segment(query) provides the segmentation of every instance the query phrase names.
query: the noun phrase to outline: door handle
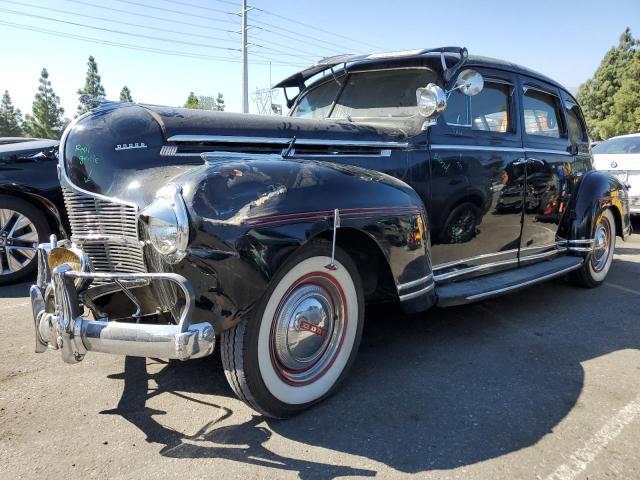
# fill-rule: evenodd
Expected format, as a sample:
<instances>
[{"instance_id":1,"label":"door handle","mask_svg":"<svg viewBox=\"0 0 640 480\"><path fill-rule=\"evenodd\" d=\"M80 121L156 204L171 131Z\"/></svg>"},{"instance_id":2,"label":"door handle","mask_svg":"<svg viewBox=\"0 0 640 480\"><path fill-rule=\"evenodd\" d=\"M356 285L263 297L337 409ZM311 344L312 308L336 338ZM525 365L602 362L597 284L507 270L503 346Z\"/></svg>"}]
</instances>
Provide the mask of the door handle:
<instances>
[{"instance_id":1,"label":"door handle","mask_svg":"<svg viewBox=\"0 0 640 480\"><path fill-rule=\"evenodd\" d=\"M512 161L512 165L518 166L519 165L523 165L527 163L527 159L523 157L518 159L513 162Z\"/></svg>"}]
</instances>

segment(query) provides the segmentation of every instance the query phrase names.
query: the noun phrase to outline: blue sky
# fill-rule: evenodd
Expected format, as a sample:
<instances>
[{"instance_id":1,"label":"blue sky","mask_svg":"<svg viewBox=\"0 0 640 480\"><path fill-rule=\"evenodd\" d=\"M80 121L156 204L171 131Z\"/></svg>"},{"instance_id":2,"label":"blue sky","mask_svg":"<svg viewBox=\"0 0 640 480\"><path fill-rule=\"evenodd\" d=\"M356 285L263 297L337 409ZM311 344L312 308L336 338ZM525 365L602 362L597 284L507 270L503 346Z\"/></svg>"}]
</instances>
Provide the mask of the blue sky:
<instances>
[{"instance_id":1,"label":"blue sky","mask_svg":"<svg viewBox=\"0 0 640 480\"><path fill-rule=\"evenodd\" d=\"M606 50L616 43L621 32L629 25L636 37L640 37L640 0L580 1L476 1L459 0L455 2L354 0L293 1L253 0L248 3L260 9L249 12L251 50L249 77L250 91L268 86L271 76L273 83L321 57L339 53L359 53L449 45L467 46L470 52L509 60L545 73L570 88L576 88L594 72ZM240 1L214 0L0 0L0 38L2 65L0 72L0 91L9 90L17 107L29 113L41 68L46 67L68 117L75 115L77 100L76 90L83 85L88 55L95 55L108 98L117 99L120 90L126 83L136 101L170 105L182 105L190 91L204 95L223 93L230 111L239 111L241 105L239 51L239 18L226 12L239 11ZM78 36L129 45L148 50L143 51L81 41ZM207 58L186 58L156 53L147 49L171 51ZM67 37L51 36L42 29L61 33ZM18 29L16 25L26 26L32 30Z\"/></svg>"}]
</instances>

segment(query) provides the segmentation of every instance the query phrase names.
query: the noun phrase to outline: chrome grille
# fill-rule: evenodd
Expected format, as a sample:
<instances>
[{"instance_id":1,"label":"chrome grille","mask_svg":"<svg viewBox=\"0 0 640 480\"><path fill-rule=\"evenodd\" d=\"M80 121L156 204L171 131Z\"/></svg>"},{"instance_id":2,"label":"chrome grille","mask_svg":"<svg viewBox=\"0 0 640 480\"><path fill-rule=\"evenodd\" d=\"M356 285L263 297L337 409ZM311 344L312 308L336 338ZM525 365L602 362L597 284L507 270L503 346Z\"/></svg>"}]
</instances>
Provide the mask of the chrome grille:
<instances>
[{"instance_id":1,"label":"chrome grille","mask_svg":"<svg viewBox=\"0 0 640 480\"><path fill-rule=\"evenodd\" d=\"M77 244L86 252L90 259L94 270L98 272L109 272L142 273L147 272L144 259L143 249L139 239L137 212L134 206L104 200L76 192L67 188L63 188L64 199L72 231L72 241Z\"/></svg>"}]
</instances>

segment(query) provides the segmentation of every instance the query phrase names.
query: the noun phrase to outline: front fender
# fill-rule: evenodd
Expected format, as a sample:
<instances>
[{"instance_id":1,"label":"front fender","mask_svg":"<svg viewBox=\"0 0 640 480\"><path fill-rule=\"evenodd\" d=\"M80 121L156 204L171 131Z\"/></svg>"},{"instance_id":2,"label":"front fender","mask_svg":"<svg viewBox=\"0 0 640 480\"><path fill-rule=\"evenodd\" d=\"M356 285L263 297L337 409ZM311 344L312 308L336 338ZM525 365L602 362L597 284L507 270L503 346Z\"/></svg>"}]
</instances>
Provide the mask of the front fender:
<instances>
[{"instance_id":1,"label":"front fender","mask_svg":"<svg viewBox=\"0 0 640 480\"><path fill-rule=\"evenodd\" d=\"M431 305L433 289L424 290L432 284L428 234L425 210L421 200L413 189L400 180L378 172L352 166L324 162L258 158L215 161L194 169L172 181L182 184L184 197L190 212L192 228L188 256L178 266L197 289L196 315L200 304L202 315L210 318L212 309L217 313L216 331L225 330L240 321L260 298L277 270L290 255L306 243L319 236L331 239L335 208L339 211L341 225L337 233L338 243L349 238L355 251L360 247L352 241L359 237L363 253L367 242L374 243L391 274L397 297L404 299L408 310L424 309Z\"/></svg>"},{"instance_id":2,"label":"front fender","mask_svg":"<svg viewBox=\"0 0 640 480\"><path fill-rule=\"evenodd\" d=\"M616 222L616 233L625 240L631 231L627 189L618 179L604 172L596 171L590 171L581 177L577 184L567 210L568 214L563 217L558 232L559 236L565 239L578 240L592 239L594 225L599 214L608 208L612 208Z\"/></svg>"}]
</instances>

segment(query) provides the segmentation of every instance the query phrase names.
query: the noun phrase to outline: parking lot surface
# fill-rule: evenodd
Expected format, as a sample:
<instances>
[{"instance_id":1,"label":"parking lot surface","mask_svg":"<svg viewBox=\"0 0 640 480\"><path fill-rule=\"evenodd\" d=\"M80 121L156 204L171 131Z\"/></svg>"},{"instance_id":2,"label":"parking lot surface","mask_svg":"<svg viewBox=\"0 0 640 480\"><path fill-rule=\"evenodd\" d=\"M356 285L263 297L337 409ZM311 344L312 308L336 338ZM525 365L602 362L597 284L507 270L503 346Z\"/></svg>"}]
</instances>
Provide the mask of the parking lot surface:
<instances>
[{"instance_id":1,"label":"parking lot surface","mask_svg":"<svg viewBox=\"0 0 640 480\"><path fill-rule=\"evenodd\" d=\"M405 317L391 307L367 313L365 331L357 362L342 389L327 401L295 418L281 422L261 417L235 398L226 382L218 356L185 363L90 354L78 365L64 365L57 352L35 354L27 284L0 288L0 462L3 478L114 478L131 479L182 478L320 478L355 477L459 479L558 479L640 478L640 236L634 235L630 241L618 243L615 260L606 284L592 291L575 287L560 279L496 299L452 309L435 309L420 315Z\"/></svg>"}]
</instances>

